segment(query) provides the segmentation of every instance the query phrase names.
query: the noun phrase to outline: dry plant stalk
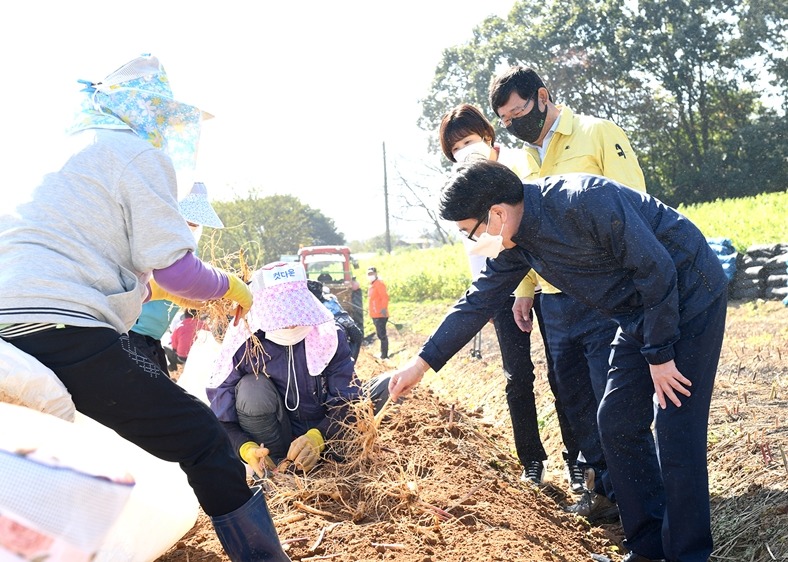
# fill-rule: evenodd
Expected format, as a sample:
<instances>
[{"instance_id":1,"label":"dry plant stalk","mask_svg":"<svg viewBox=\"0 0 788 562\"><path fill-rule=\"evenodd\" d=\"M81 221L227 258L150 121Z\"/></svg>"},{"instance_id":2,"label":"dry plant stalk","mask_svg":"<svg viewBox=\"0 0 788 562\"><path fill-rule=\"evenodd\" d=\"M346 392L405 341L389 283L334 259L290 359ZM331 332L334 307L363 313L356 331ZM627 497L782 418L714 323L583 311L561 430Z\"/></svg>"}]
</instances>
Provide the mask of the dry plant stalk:
<instances>
[{"instance_id":1,"label":"dry plant stalk","mask_svg":"<svg viewBox=\"0 0 788 562\"><path fill-rule=\"evenodd\" d=\"M297 538L293 538L280 541L283 546L286 545L300 542L304 542L309 540L308 537L295 537Z\"/></svg>"},{"instance_id":2,"label":"dry plant stalk","mask_svg":"<svg viewBox=\"0 0 788 562\"><path fill-rule=\"evenodd\" d=\"M399 543L385 543L371 542L370 544L373 548L385 550L385 549L400 550L404 550L406 547L406 545Z\"/></svg>"},{"instance_id":3,"label":"dry plant stalk","mask_svg":"<svg viewBox=\"0 0 788 562\"><path fill-rule=\"evenodd\" d=\"M449 511L489 484L490 480L474 486L459 499L446 506L430 497L430 477L434 460L428 451L401 451L394 443L398 440L393 437L385 448L380 445L381 440L387 441L390 433L402 435L404 430L413 432L412 420L403 414L400 404L390 403L376 417L370 398L363 396L359 399L343 405L344 420L338 438L327 440L329 455L312 471L305 475L273 472L271 479L271 492L267 497L269 508L280 513L297 512L311 517L332 518L336 521L366 524L377 521L394 521L416 533L426 528L438 534L443 526L462 525L463 518L472 516L467 514L460 518ZM459 442L488 442L489 438L482 436L456 412L453 421L464 436ZM446 417L441 417L431 426L417 425L415 439L422 432L446 432ZM312 552L325 546L328 532L332 527L324 524L318 526ZM401 549L387 546L382 540L380 551ZM332 452L345 459L340 462L331 457Z\"/></svg>"},{"instance_id":4,"label":"dry plant stalk","mask_svg":"<svg viewBox=\"0 0 788 562\"><path fill-rule=\"evenodd\" d=\"M322 528L317 539L315 541L309 548L309 552L314 552L319 546L324 538L326 533L330 531L342 523L343 522L336 522Z\"/></svg>"},{"instance_id":5,"label":"dry plant stalk","mask_svg":"<svg viewBox=\"0 0 788 562\"><path fill-rule=\"evenodd\" d=\"M317 515L324 517L333 517L333 514L329 512L310 507L299 501L294 501L293 504L296 508L310 514Z\"/></svg>"},{"instance_id":6,"label":"dry plant stalk","mask_svg":"<svg viewBox=\"0 0 788 562\"><path fill-rule=\"evenodd\" d=\"M274 520L276 524L280 524L285 525L305 519L306 515L302 513L292 513L280 518Z\"/></svg>"},{"instance_id":7,"label":"dry plant stalk","mask_svg":"<svg viewBox=\"0 0 788 562\"><path fill-rule=\"evenodd\" d=\"M462 504L466 501L476 492L480 489L494 482L494 479L488 479L480 482L476 485L468 492L456 501L453 504L446 508L446 511L450 511L454 509Z\"/></svg>"},{"instance_id":8,"label":"dry plant stalk","mask_svg":"<svg viewBox=\"0 0 788 562\"><path fill-rule=\"evenodd\" d=\"M329 445L343 460L349 471L353 471L372 462L380 454L379 435L380 424L391 403L388 399L376 415L374 411L374 406L367 392L361 389L359 398L342 405L346 410L345 415L339 420L340 430L337 437L331 440Z\"/></svg>"}]
</instances>

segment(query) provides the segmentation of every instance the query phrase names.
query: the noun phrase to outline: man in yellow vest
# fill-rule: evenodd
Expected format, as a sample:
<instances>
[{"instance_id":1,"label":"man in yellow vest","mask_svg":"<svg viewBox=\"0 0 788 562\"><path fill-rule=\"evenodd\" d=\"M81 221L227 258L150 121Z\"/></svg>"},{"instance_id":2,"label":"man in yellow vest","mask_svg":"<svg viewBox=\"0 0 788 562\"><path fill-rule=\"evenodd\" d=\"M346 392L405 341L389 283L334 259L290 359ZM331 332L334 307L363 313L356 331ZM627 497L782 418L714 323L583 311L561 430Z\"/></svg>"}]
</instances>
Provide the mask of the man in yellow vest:
<instances>
[{"instance_id":1,"label":"man in yellow vest","mask_svg":"<svg viewBox=\"0 0 788 562\"><path fill-rule=\"evenodd\" d=\"M522 176L525 182L540 177L579 172L605 176L635 189L645 191L644 176L626 134L612 121L573 113L567 106L553 104L552 96L539 76L532 68L513 66L493 80L489 93L489 101L502 126L524 143L528 172ZM616 333L617 324L595 309L581 303L539 277L541 311L556 378L557 391L572 429L577 438L581 454L578 464L586 469L587 490L578 502L566 509L592 521L618 514L614 492L608 473L597 424L597 409L604 392L609 368L610 345ZM514 319L524 329L534 302L536 286L527 276L515 292Z\"/></svg>"}]
</instances>

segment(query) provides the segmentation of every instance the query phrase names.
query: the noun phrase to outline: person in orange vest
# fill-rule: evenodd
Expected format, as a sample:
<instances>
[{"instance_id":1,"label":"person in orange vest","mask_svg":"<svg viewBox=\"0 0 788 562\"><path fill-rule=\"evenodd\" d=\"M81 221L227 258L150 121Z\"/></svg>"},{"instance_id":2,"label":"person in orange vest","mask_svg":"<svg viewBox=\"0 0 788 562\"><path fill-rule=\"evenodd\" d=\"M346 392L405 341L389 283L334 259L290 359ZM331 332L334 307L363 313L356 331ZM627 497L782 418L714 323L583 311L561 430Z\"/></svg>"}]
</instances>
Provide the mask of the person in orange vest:
<instances>
[{"instance_id":1,"label":"person in orange vest","mask_svg":"<svg viewBox=\"0 0 788 562\"><path fill-rule=\"evenodd\" d=\"M378 276L377 271L375 267L369 267L367 271L367 275L369 282L368 297L369 309L369 313L375 327L376 335L380 341L380 359L388 359L388 339L386 327L389 316L388 310L389 302L389 295L385 284Z\"/></svg>"}]
</instances>

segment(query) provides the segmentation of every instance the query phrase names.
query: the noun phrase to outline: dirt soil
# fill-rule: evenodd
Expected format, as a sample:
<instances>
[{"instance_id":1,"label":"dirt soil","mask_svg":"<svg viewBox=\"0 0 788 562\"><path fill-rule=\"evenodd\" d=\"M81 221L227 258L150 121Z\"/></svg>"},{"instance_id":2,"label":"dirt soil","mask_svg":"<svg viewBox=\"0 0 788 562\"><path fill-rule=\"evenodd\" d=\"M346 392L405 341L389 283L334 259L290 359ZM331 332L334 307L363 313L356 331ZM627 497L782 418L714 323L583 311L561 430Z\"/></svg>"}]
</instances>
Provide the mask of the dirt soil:
<instances>
[{"instance_id":1,"label":"dirt soil","mask_svg":"<svg viewBox=\"0 0 788 562\"><path fill-rule=\"evenodd\" d=\"M360 431L364 438L360 459L348 464L326 461L306 477L279 472L265 482L267 500L283 545L293 561L333 560L339 562L393 560L405 562L470 561L620 561L624 554L622 529L616 520L593 525L560 509L577 498L567 494L560 458L561 445L553 403L545 375L543 349L537 330L532 337L533 357L537 370L537 397L543 441L550 457L545 486L536 490L519 481L521 469L514 455L499 352L492 326L483 329L482 359L471 358L469 344L439 373L430 372L405 402L385 408L379 428L372 424ZM709 427L709 467L715 549L711 561L755 561L788 560L788 348L788 309L777 301L730 304L725 346L718 374ZM157 561L161 562L228 561L206 516L201 512L195 527ZM376 360L377 341L362 350L357 368L362 379L387 370L415 354L425 337L404 330L391 334L392 360Z\"/></svg>"}]
</instances>

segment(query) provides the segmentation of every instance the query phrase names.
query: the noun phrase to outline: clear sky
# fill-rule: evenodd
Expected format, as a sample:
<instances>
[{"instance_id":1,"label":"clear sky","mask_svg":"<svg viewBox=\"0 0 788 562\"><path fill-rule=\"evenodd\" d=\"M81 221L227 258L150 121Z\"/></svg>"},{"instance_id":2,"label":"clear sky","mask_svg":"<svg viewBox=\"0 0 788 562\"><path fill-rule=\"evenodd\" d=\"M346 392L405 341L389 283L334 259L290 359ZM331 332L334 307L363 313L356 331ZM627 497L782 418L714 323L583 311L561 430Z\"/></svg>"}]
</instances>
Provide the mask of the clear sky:
<instances>
[{"instance_id":1,"label":"clear sky","mask_svg":"<svg viewBox=\"0 0 788 562\"><path fill-rule=\"evenodd\" d=\"M175 97L213 113L216 118L204 124L196 180L205 181L212 199L230 200L255 187L262 195L289 193L330 217L349 240L364 238L385 232L382 143L387 143L389 188L396 160L439 162L439 156L427 154L427 138L415 125L421 111L418 101L426 96L443 49L469 41L473 28L491 13L505 17L515 0L400 0L385 2L354 0L330 2L315 0L275 2L256 0L145 0L128 3L85 0L24 0L5 5L0 32L3 66L2 193L0 208L17 203L43 173L45 157L73 115L77 78L97 80L143 52L158 56L169 74ZM392 230L408 228L392 222Z\"/></svg>"}]
</instances>

